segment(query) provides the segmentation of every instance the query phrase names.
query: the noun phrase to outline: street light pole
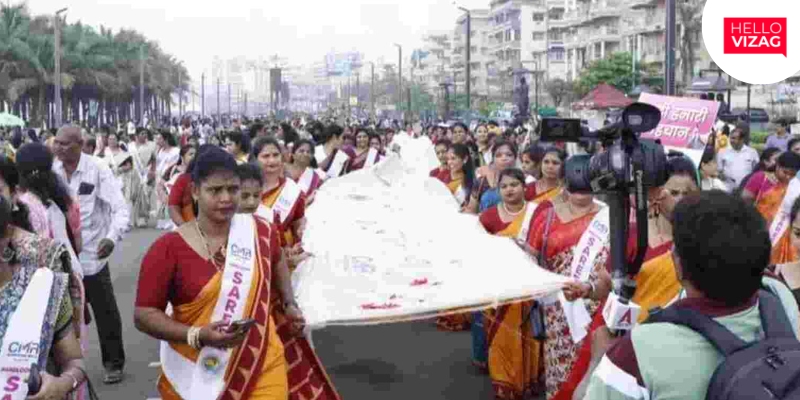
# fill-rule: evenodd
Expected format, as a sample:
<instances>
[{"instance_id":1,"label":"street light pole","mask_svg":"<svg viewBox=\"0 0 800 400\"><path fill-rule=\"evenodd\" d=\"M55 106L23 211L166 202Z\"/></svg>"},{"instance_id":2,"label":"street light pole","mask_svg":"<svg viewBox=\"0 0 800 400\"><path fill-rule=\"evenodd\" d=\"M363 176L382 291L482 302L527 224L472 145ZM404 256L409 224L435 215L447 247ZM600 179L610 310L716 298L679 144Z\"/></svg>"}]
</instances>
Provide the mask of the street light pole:
<instances>
[{"instance_id":1,"label":"street light pole","mask_svg":"<svg viewBox=\"0 0 800 400\"><path fill-rule=\"evenodd\" d=\"M146 126L144 124L144 58L145 60L144 51L144 44L142 44L139 49L140 53L140 66L139 95L139 109L138 122L142 127Z\"/></svg>"},{"instance_id":2,"label":"street light pole","mask_svg":"<svg viewBox=\"0 0 800 400\"><path fill-rule=\"evenodd\" d=\"M221 124L221 116L220 95L220 79L218 76L217 83L217 110L216 108L217 114L217 123Z\"/></svg>"},{"instance_id":3,"label":"street light pole","mask_svg":"<svg viewBox=\"0 0 800 400\"><path fill-rule=\"evenodd\" d=\"M203 72L201 75L201 116L204 117L205 115L205 91L204 93L205 85L205 75Z\"/></svg>"},{"instance_id":4,"label":"street light pole","mask_svg":"<svg viewBox=\"0 0 800 400\"><path fill-rule=\"evenodd\" d=\"M676 94L675 71L675 66L676 62L675 57L676 31L676 0L666 0L666 36L665 40L666 44L665 65L665 94L669 96L673 96Z\"/></svg>"},{"instance_id":5,"label":"street light pole","mask_svg":"<svg viewBox=\"0 0 800 400\"><path fill-rule=\"evenodd\" d=\"M178 70L179 76L179 83L178 87L179 95L179 101L178 118L181 119L182 117L182 100L183 96L182 81L182 71L180 68L180 64L179 67L179 72Z\"/></svg>"},{"instance_id":6,"label":"street light pole","mask_svg":"<svg viewBox=\"0 0 800 400\"><path fill-rule=\"evenodd\" d=\"M59 10L55 14L54 34L55 50L55 63L54 67L55 77L54 81L55 85L55 99L56 107L55 112L56 116L54 126L59 129L63 122L62 115L61 84L61 80L60 61L61 57L60 42L60 14L67 11L67 7Z\"/></svg>"},{"instance_id":7,"label":"street light pole","mask_svg":"<svg viewBox=\"0 0 800 400\"><path fill-rule=\"evenodd\" d=\"M467 110L468 116L471 109L471 15L470 11L466 8L462 7L457 7L461 10L465 12L467 17L466 20L466 90L467 106Z\"/></svg>"},{"instance_id":8,"label":"street light pole","mask_svg":"<svg viewBox=\"0 0 800 400\"><path fill-rule=\"evenodd\" d=\"M370 91L371 111L372 117L375 118L375 109L374 88L375 78L374 73L374 69L375 65L374 62L371 62L371 82Z\"/></svg>"},{"instance_id":9,"label":"street light pole","mask_svg":"<svg viewBox=\"0 0 800 400\"><path fill-rule=\"evenodd\" d=\"M398 82L397 101L398 107L402 107L402 46L396 43L394 44L398 49L398 62L399 66L398 77Z\"/></svg>"}]
</instances>

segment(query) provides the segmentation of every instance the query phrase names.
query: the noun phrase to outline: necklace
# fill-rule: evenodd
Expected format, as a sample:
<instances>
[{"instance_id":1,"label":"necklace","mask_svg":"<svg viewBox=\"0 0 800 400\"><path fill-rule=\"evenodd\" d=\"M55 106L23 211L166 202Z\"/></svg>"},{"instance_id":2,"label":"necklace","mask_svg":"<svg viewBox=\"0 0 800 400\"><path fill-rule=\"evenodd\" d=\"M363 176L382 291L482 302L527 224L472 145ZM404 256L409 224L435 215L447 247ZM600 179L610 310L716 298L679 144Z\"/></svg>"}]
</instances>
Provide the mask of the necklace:
<instances>
[{"instance_id":1,"label":"necklace","mask_svg":"<svg viewBox=\"0 0 800 400\"><path fill-rule=\"evenodd\" d=\"M195 224L196 229L201 239L208 254L209 259L217 270L221 272L224 268L224 264L218 261L210 249L207 238L201 229L198 221L196 221Z\"/></svg>"},{"instance_id":2,"label":"necklace","mask_svg":"<svg viewBox=\"0 0 800 400\"><path fill-rule=\"evenodd\" d=\"M569 211L572 215L573 218L576 218L582 215L588 214L593 208L594 204L590 205L590 206L579 209L578 208L576 212L576 209L571 202L567 201L567 206Z\"/></svg>"},{"instance_id":3,"label":"necklace","mask_svg":"<svg viewBox=\"0 0 800 400\"><path fill-rule=\"evenodd\" d=\"M509 211L505 204L501 202L500 205L505 213L510 216L512 217L516 217L526 209L526 202L523 202L522 207L517 211L513 213Z\"/></svg>"}]
</instances>

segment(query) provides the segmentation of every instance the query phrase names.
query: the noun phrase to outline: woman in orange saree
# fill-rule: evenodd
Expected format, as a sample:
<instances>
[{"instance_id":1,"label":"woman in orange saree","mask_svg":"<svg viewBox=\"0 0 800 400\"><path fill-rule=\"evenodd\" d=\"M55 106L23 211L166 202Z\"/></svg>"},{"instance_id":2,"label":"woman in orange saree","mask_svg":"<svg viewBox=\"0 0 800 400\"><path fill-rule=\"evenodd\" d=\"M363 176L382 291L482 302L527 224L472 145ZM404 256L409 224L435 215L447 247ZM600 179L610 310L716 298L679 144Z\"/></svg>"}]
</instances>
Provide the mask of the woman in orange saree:
<instances>
[{"instance_id":1,"label":"woman in orange saree","mask_svg":"<svg viewBox=\"0 0 800 400\"><path fill-rule=\"evenodd\" d=\"M549 200L539 205L531 223L528 243L540 260L543 267L555 273L568 276L579 282L587 283L592 287L597 287L608 256L608 208L594 200L592 194L565 192L565 196ZM546 334L543 347L546 395L547 400L558 399L571 400L562 391L582 345L591 339L582 331L588 328L568 318L564 307L574 307L590 317L601 311L599 304L604 294L602 290L592 290L584 310L579 310L583 305L563 301L554 296L539 300L543 307ZM597 226L604 226L606 234L597 231ZM574 296L565 290L567 301ZM588 257L574 257L574 254L588 254ZM598 237L602 240L583 240L590 237Z\"/></svg>"},{"instance_id":2,"label":"woman in orange saree","mask_svg":"<svg viewBox=\"0 0 800 400\"><path fill-rule=\"evenodd\" d=\"M284 247L296 248L300 241L305 221L305 211L306 197L299 185L292 180L286 178L283 174L283 164L282 147L275 138L263 137L256 140L253 146L253 153L264 174L264 186L262 196L262 202L263 208L259 208L256 214L276 223L283 233L283 239Z\"/></svg>"},{"instance_id":3,"label":"woman in orange saree","mask_svg":"<svg viewBox=\"0 0 800 400\"><path fill-rule=\"evenodd\" d=\"M499 306L495 309L484 311L482 315L487 335L488 351L488 369L496 399L521 400L532 392L534 386L538 381L541 362L541 342L533 338L529 316L533 305L532 300ZM500 203L489 208L480 215L480 222L489 234L525 241L531 220L537 204L526 202L524 198L525 176L521 169L509 168L499 172Z\"/></svg>"},{"instance_id":4,"label":"woman in orange saree","mask_svg":"<svg viewBox=\"0 0 800 400\"><path fill-rule=\"evenodd\" d=\"M770 227L770 234L773 240L771 263L778 264L794 261L798 257L791 243L789 229L776 229L774 225L783 225L787 212L779 216L780 210L789 210L793 201L798 194L796 190L787 195L789 184L800 169L800 155L790 152L784 152L777 158L777 166L773 175L765 172L757 172L750 177L742 192L742 198L754 202L755 206Z\"/></svg>"},{"instance_id":5,"label":"woman in orange saree","mask_svg":"<svg viewBox=\"0 0 800 400\"><path fill-rule=\"evenodd\" d=\"M562 150L556 147L549 147L544 150L544 154L540 165L541 173L541 178L527 185L526 190L526 200L530 201L541 202L552 199L562 192L564 172L564 165L566 158L566 153Z\"/></svg>"},{"instance_id":6,"label":"woman in orange saree","mask_svg":"<svg viewBox=\"0 0 800 400\"><path fill-rule=\"evenodd\" d=\"M249 215L235 215L239 201L240 180L236 174L236 160L219 148L202 153L193 171L193 196L198 204L198 218L163 236L152 245L142 262L134 318L137 329L162 341L162 374L157 383L162 400L190 399L197 400L213 399L284 400L288 395L286 368L282 345L268 310L274 297L273 288L280 292L295 334L300 334L304 324L302 314L295 303L288 270L281 258L279 231L270 222ZM164 313L169 303L173 306L172 316Z\"/></svg>"}]
</instances>

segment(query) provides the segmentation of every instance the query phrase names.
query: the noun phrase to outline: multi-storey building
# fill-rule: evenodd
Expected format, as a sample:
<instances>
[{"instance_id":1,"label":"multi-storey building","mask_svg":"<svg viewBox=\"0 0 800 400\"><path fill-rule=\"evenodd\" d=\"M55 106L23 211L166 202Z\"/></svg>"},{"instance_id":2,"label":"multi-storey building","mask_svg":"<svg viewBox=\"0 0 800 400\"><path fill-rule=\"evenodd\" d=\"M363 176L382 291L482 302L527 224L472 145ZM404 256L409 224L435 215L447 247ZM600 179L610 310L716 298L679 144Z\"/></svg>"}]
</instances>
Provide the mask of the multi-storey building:
<instances>
[{"instance_id":1,"label":"multi-storey building","mask_svg":"<svg viewBox=\"0 0 800 400\"><path fill-rule=\"evenodd\" d=\"M437 32L427 34L423 39L423 45L419 52L419 60L414 60L414 52L411 56L412 58L411 63L413 70L413 79L415 83L421 84L424 89L431 93L436 93L440 85L443 83L452 81L452 69L451 65L452 53L452 32Z\"/></svg>"},{"instance_id":2,"label":"multi-storey building","mask_svg":"<svg viewBox=\"0 0 800 400\"><path fill-rule=\"evenodd\" d=\"M490 4L490 51L493 57L488 66L491 85L491 90L502 98L507 98L520 74L513 73L526 70L534 74L543 75L548 69L548 50L552 44L563 42L563 37L549 38L549 20L563 15L565 0L492 0Z\"/></svg>"},{"instance_id":3,"label":"multi-storey building","mask_svg":"<svg viewBox=\"0 0 800 400\"><path fill-rule=\"evenodd\" d=\"M535 89L533 77L538 77L540 84L555 77L570 81L576 79L593 62L616 52L624 51L632 53L639 64L647 64L663 74L665 52L666 0L490 0L489 11L472 10L472 93L479 97L484 95L494 99L509 100L520 71L528 75L531 90ZM457 91L463 90L465 49L465 14L458 18L452 40L452 57L435 58L435 65L441 70L456 74ZM696 76L701 69L713 68L712 64L698 31L691 39L694 45L695 60L689 71L691 76ZM680 46L682 30L680 18L676 28L676 44ZM681 52L676 48L676 67L681 65ZM680 67L676 72L678 83L683 81ZM442 82L438 75L434 81Z\"/></svg>"},{"instance_id":4,"label":"multi-storey building","mask_svg":"<svg viewBox=\"0 0 800 400\"><path fill-rule=\"evenodd\" d=\"M478 98L488 96L488 71L487 64L491 60L489 33L490 26L489 21L489 10L470 10L471 25L470 34L470 43L471 91L473 104ZM457 20L453 35L451 65L457 92L464 90L466 83L466 33L467 14L463 14Z\"/></svg>"}]
</instances>

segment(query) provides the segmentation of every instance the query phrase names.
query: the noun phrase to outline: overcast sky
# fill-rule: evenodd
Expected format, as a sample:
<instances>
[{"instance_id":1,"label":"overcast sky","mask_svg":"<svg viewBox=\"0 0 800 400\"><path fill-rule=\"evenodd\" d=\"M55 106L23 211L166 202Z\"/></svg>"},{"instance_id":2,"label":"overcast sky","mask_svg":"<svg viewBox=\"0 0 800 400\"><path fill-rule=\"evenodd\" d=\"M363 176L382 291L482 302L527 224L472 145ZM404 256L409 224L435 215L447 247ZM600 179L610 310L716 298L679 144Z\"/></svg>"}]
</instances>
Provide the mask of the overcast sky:
<instances>
[{"instance_id":1,"label":"overcast sky","mask_svg":"<svg viewBox=\"0 0 800 400\"><path fill-rule=\"evenodd\" d=\"M193 79L198 83L201 72L210 74L212 57L216 55L226 58L242 55L251 57L279 55L293 65L309 65L323 60L324 54L333 50L340 52L359 50L367 61L378 61L382 56L388 61L396 61L397 51L393 43L403 44L404 58L421 45L422 34L431 31L454 30L455 20L461 13L449 0L226 0L219 1L175 0L28 0L29 9L35 14L51 13L68 6L67 19L70 23L78 20L96 27L102 25L113 29L132 28L159 42L165 51L184 61ZM459 4L468 8L488 8L489 0L459 0Z\"/></svg>"}]
</instances>

